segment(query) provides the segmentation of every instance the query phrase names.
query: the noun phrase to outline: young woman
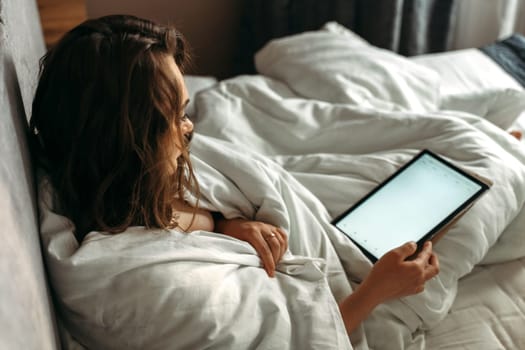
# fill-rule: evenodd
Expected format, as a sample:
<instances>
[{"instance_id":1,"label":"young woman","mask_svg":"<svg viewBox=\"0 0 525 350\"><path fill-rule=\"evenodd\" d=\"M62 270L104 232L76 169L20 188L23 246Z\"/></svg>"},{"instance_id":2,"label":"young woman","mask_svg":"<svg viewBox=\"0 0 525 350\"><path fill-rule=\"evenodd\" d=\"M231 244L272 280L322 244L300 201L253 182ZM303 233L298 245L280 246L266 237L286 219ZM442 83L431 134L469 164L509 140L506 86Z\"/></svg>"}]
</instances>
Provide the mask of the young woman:
<instances>
[{"instance_id":1,"label":"young woman","mask_svg":"<svg viewBox=\"0 0 525 350\"><path fill-rule=\"evenodd\" d=\"M34 100L30 124L33 151L39 165L47 172L60 204L59 211L74 222L79 242L90 230L101 230L117 234L134 225L186 231L201 230L213 231L246 241L256 249L269 276L274 276L275 267L287 249L287 235L283 230L267 223L239 219L227 220L220 215L189 205L184 198L189 192L198 197L199 190L189 157L188 148L194 126L184 111L189 99L182 75L188 56L183 38L175 29L130 16L109 16L83 23L69 32L42 60L40 79ZM431 243L427 243L415 259L406 260L417 251L415 243L408 243L388 253L375 264L370 274L357 290L340 303L340 309L349 333L380 303L423 291L425 283L439 272L438 258L432 251Z\"/></svg>"}]
</instances>

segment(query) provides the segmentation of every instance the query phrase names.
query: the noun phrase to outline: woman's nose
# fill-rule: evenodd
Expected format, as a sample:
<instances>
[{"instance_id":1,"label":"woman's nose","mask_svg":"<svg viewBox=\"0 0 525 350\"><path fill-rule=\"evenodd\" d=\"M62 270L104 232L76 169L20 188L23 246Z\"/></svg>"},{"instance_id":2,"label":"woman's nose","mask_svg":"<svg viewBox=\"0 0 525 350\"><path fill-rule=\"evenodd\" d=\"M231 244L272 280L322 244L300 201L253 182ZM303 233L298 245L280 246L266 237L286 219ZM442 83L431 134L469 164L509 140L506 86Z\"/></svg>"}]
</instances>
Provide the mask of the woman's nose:
<instances>
[{"instance_id":1,"label":"woman's nose","mask_svg":"<svg viewBox=\"0 0 525 350\"><path fill-rule=\"evenodd\" d=\"M190 119L189 118L185 118L181 125L182 129L182 133L184 134L191 133L193 130L194 126Z\"/></svg>"}]
</instances>

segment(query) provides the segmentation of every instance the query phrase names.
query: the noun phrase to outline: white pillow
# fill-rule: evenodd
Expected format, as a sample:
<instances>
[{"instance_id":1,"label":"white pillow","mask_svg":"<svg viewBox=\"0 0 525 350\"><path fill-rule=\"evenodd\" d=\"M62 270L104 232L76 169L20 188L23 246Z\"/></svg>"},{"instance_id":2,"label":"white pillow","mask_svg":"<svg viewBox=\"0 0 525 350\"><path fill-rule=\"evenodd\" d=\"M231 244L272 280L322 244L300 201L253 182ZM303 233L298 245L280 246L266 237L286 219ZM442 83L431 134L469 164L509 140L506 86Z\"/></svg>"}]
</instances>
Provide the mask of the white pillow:
<instances>
[{"instance_id":1,"label":"white pillow","mask_svg":"<svg viewBox=\"0 0 525 350\"><path fill-rule=\"evenodd\" d=\"M477 115L486 119L503 129L508 129L525 109L525 90L518 82L489 57L477 49L465 49L455 51L411 57L410 60L435 71L441 77L440 88L441 104L439 109L448 110L458 110Z\"/></svg>"},{"instance_id":2,"label":"white pillow","mask_svg":"<svg viewBox=\"0 0 525 350\"><path fill-rule=\"evenodd\" d=\"M516 120L525 110L525 91L507 88L499 90L495 89L490 89L480 92L474 92L450 95L442 98L441 109L446 110L455 110L467 112L481 117L488 120L494 124L505 130L511 127Z\"/></svg>"},{"instance_id":3,"label":"white pillow","mask_svg":"<svg viewBox=\"0 0 525 350\"><path fill-rule=\"evenodd\" d=\"M441 79L440 86L440 94L442 98L447 98L448 96L481 93L488 91L500 91L508 89L519 90L523 90L522 86L489 57L477 49L465 49L447 52L430 54L410 57L409 59L414 62L425 67L433 70L438 73Z\"/></svg>"},{"instance_id":4,"label":"white pillow","mask_svg":"<svg viewBox=\"0 0 525 350\"><path fill-rule=\"evenodd\" d=\"M366 46L370 47L371 46L366 40L350 30L344 26L336 22L328 22L323 26L323 30L327 31L334 34L337 34L344 37L348 40L348 44L356 47L360 46L364 47Z\"/></svg>"},{"instance_id":5,"label":"white pillow","mask_svg":"<svg viewBox=\"0 0 525 350\"><path fill-rule=\"evenodd\" d=\"M305 97L335 103L350 103L365 107L387 110L405 110L419 112L437 110L439 103L439 75L432 70L417 64L395 53L372 46L347 29L331 22L324 30L308 32L272 41L256 54L256 68L262 74L285 82L295 91Z\"/></svg>"}]
</instances>

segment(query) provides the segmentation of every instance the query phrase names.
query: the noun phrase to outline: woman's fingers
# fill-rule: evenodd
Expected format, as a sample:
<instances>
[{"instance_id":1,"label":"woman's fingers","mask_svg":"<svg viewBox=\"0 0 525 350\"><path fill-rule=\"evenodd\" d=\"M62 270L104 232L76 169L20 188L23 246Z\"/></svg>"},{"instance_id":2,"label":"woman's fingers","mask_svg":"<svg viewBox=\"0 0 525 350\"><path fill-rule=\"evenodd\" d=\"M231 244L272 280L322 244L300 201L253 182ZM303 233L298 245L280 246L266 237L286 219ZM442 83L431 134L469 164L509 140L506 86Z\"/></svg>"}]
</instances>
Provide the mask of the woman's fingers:
<instances>
[{"instance_id":1,"label":"woman's fingers","mask_svg":"<svg viewBox=\"0 0 525 350\"><path fill-rule=\"evenodd\" d=\"M263 222L240 219L223 219L216 222L217 229L222 233L249 243L253 246L260 258L264 267L269 275L273 276L277 264L284 254L288 247L288 238L286 232L280 228Z\"/></svg>"},{"instance_id":2,"label":"woman's fingers","mask_svg":"<svg viewBox=\"0 0 525 350\"><path fill-rule=\"evenodd\" d=\"M391 250L391 251L387 253L392 256L392 259L394 259L398 261L404 261L415 253L417 249L417 244L414 242L408 242L398 247Z\"/></svg>"},{"instance_id":3,"label":"woman's fingers","mask_svg":"<svg viewBox=\"0 0 525 350\"><path fill-rule=\"evenodd\" d=\"M285 253L288 248L288 237L286 233L282 228L278 227L277 226L276 230L278 234L281 238L282 245L281 246L281 254L279 260L280 260Z\"/></svg>"},{"instance_id":4,"label":"woman's fingers","mask_svg":"<svg viewBox=\"0 0 525 350\"><path fill-rule=\"evenodd\" d=\"M439 273L439 261L437 256L432 250L432 243L429 241L424 244L424 245L422 250L414 261L420 265L422 269L423 274L423 278L425 282L433 277Z\"/></svg>"},{"instance_id":5,"label":"woman's fingers","mask_svg":"<svg viewBox=\"0 0 525 350\"><path fill-rule=\"evenodd\" d=\"M433 251L432 253L428 262L430 262L429 263L427 267L427 273L430 279L431 278L432 278L438 274L440 270L439 260L437 256Z\"/></svg>"},{"instance_id":6,"label":"woman's fingers","mask_svg":"<svg viewBox=\"0 0 525 350\"><path fill-rule=\"evenodd\" d=\"M422 249L417 256L413 261L423 266L426 266L429 262L430 258L432 254L432 245L431 241L426 241L428 242L425 242Z\"/></svg>"},{"instance_id":7,"label":"woman's fingers","mask_svg":"<svg viewBox=\"0 0 525 350\"><path fill-rule=\"evenodd\" d=\"M279 245L279 249L277 251L277 257L275 261L275 262L277 265L281 258L284 253L283 249L284 249L285 242L283 238L277 229L278 228L274 228L272 231L275 236L276 240L277 240Z\"/></svg>"},{"instance_id":8,"label":"woman's fingers","mask_svg":"<svg viewBox=\"0 0 525 350\"><path fill-rule=\"evenodd\" d=\"M280 228L276 227L268 226L268 229L261 231L261 236L269 249L269 253L270 253L273 260L273 265L272 272L271 276L273 276L273 272L275 268L288 248L288 241L286 233Z\"/></svg>"},{"instance_id":9,"label":"woman's fingers","mask_svg":"<svg viewBox=\"0 0 525 350\"><path fill-rule=\"evenodd\" d=\"M265 239L262 234L254 236L253 246L259 255L263 263L265 269L270 277L274 277L275 264L272 252L269 245Z\"/></svg>"},{"instance_id":10,"label":"woman's fingers","mask_svg":"<svg viewBox=\"0 0 525 350\"><path fill-rule=\"evenodd\" d=\"M271 251L272 257L273 257L273 261L275 265L278 263L280 256L280 247L281 245L278 237L276 233L274 233L272 229L262 233L263 237Z\"/></svg>"}]
</instances>

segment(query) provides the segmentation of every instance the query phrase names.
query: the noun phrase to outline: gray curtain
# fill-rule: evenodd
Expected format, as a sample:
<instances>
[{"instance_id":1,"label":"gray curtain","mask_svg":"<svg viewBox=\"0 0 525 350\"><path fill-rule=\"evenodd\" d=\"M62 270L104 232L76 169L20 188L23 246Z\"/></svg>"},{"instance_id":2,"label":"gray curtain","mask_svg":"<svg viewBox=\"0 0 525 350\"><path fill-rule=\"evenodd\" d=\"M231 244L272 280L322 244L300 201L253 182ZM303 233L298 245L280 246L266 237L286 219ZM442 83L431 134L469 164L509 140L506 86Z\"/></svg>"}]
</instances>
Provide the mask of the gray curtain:
<instances>
[{"instance_id":1,"label":"gray curtain","mask_svg":"<svg viewBox=\"0 0 525 350\"><path fill-rule=\"evenodd\" d=\"M243 9L241 46L238 57L239 73L253 72L253 54L271 39L304 31L318 29L328 21L334 20L348 27L374 45L409 56L425 53L444 51L450 48L453 20L456 11L455 0L243 0Z\"/></svg>"}]
</instances>

